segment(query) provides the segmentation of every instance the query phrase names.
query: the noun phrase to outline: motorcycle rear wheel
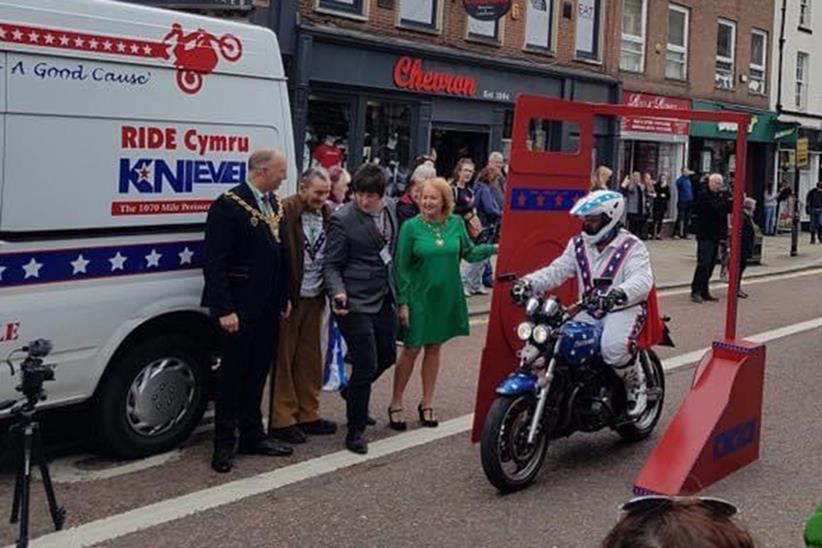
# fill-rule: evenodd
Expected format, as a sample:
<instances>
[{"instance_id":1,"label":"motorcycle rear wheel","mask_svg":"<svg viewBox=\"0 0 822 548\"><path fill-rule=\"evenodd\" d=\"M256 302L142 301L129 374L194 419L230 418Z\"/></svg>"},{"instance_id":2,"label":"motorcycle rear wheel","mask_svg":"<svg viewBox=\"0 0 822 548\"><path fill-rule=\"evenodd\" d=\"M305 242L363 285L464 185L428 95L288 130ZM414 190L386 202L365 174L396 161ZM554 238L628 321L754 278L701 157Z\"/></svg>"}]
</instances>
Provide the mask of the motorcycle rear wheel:
<instances>
[{"instance_id":1,"label":"motorcycle rear wheel","mask_svg":"<svg viewBox=\"0 0 822 548\"><path fill-rule=\"evenodd\" d=\"M502 493L510 493L523 489L532 483L540 471L547 452L549 433L540 428L534 443L529 445L527 439L531 418L536 407L536 398L531 394L515 396L498 396L492 404L486 417L481 438L481 460L483 469L488 480ZM542 424L552 424L544 420Z\"/></svg>"},{"instance_id":2,"label":"motorcycle rear wheel","mask_svg":"<svg viewBox=\"0 0 822 548\"><path fill-rule=\"evenodd\" d=\"M649 397L648 405L644 412L634 422L619 426L616 429L620 436L627 441L635 442L646 439L651 433L658 422L662 412L665 394L665 382L664 371L660 360L653 350L640 350L638 358L644 369L646 378L647 389L654 393L654 401Z\"/></svg>"}]
</instances>

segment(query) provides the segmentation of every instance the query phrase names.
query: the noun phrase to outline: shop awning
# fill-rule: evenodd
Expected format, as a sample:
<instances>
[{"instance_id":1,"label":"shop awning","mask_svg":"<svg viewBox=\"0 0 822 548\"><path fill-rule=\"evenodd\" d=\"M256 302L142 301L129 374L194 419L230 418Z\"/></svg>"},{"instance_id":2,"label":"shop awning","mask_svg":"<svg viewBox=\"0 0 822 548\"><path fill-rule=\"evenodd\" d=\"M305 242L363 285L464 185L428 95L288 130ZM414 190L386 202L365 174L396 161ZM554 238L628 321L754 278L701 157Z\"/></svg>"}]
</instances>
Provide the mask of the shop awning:
<instances>
[{"instance_id":1,"label":"shop awning","mask_svg":"<svg viewBox=\"0 0 822 548\"><path fill-rule=\"evenodd\" d=\"M707 110L711 111L724 110L751 114L751 121L748 128L748 141L755 142L774 142L778 123L776 112L767 111L749 110L737 107L733 107L716 102L710 101L692 100L692 110ZM691 123L690 136L699 138L723 140L732 140L736 138L736 124L724 122L715 122L695 121Z\"/></svg>"}]
</instances>

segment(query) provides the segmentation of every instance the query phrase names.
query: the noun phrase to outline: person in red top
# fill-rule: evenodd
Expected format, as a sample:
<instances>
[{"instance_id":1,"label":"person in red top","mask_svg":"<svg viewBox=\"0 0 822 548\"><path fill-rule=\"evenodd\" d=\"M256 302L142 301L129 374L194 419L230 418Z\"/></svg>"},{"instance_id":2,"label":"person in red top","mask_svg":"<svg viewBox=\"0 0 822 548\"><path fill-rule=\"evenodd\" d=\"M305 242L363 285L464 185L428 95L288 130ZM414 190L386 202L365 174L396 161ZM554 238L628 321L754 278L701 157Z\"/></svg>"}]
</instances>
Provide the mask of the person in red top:
<instances>
[{"instance_id":1,"label":"person in red top","mask_svg":"<svg viewBox=\"0 0 822 548\"><path fill-rule=\"evenodd\" d=\"M323 168L328 169L335 166L341 165L343 156L342 152L334 143L334 137L330 135L326 135L323 142L314 149L313 154L313 159L320 164Z\"/></svg>"}]
</instances>

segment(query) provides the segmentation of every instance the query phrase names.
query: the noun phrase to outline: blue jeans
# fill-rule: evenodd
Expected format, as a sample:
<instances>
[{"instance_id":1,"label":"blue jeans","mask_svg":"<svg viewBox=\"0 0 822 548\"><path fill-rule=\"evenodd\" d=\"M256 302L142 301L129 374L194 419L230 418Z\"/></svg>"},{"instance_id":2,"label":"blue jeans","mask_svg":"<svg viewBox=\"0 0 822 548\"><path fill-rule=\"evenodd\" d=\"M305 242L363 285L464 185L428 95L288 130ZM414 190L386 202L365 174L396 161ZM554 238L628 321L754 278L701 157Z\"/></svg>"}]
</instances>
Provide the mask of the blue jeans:
<instances>
[{"instance_id":1,"label":"blue jeans","mask_svg":"<svg viewBox=\"0 0 822 548\"><path fill-rule=\"evenodd\" d=\"M815 241L815 238L819 240L822 244L822 210L812 210L809 215L810 215L810 222L811 242Z\"/></svg>"},{"instance_id":2,"label":"blue jeans","mask_svg":"<svg viewBox=\"0 0 822 548\"><path fill-rule=\"evenodd\" d=\"M776 232L776 205L765 205L763 210L764 218L764 233L767 235L774 235Z\"/></svg>"},{"instance_id":3,"label":"blue jeans","mask_svg":"<svg viewBox=\"0 0 822 548\"><path fill-rule=\"evenodd\" d=\"M485 261L477 263L464 263L461 272L462 281L464 290L470 293L477 293L483 287L482 278L485 267Z\"/></svg>"}]
</instances>

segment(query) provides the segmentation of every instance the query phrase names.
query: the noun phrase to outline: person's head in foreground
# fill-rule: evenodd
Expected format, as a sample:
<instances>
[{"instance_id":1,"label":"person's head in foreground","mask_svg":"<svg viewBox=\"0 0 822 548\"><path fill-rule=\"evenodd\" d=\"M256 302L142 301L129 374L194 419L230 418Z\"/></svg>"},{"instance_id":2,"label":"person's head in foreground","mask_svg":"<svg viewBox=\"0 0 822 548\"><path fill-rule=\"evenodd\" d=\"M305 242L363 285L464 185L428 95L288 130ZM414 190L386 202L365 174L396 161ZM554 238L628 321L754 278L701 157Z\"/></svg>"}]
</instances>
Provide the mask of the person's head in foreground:
<instances>
[{"instance_id":1,"label":"person's head in foreground","mask_svg":"<svg viewBox=\"0 0 822 548\"><path fill-rule=\"evenodd\" d=\"M622 506L623 515L602 543L603 548L754 548L755 544L750 534L731 518L737 513L737 508L730 503L719 499L707 498L687 498L652 496L634 499Z\"/></svg>"}]
</instances>

